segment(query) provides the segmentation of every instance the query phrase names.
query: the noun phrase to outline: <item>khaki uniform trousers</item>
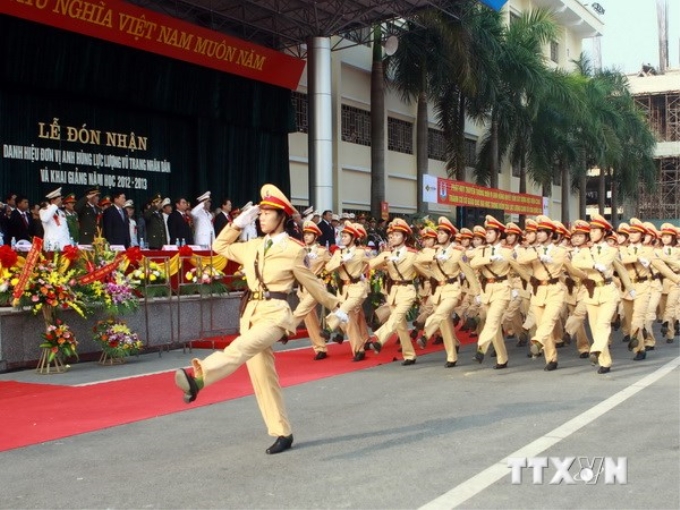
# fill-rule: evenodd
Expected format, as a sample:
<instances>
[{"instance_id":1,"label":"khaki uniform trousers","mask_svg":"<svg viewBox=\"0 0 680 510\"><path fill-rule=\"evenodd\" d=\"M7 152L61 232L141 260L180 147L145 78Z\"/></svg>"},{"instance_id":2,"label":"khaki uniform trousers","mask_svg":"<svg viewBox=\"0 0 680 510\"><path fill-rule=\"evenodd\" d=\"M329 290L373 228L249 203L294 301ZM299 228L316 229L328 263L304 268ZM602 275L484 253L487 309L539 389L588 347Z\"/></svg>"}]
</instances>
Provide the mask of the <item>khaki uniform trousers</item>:
<instances>
[{"instance_id":1,"label":"khaki uniform trousers","mask_svg":"<svg viewBox=\"0 0 680 510\"><path fill-rule=\"evenodd\" d=\"M644 342L642 338L642 330L645 325L648 304L651 296L649 286L649 281L643 281L632 284L636 294L635 299L623 299L624 319L626 326L625 330L632 338L637 337L639 341L638 345L635 349L635 352L644 351Z\"/></svg>"},{"instance_id":2,"label":"khaki uniform trousers","mask_svg":"<svg viewBox=\"0 0 680 510\"><path fill-rule=\"evenodd\" d=\"M586 299L587 307L587 313L589 324L593 337L593 343L590 348L590 352L599 352L598 362L601 367L611 367L612 361L609 349L609 343L611 332L611 319L618 306L621 297L618 288L612 284L596 287L594 291L593 298Z\"/></svg>"},{"instance_id":3,"label":"khaki uniform trousers","mask_svg":"<svg viewBox=\"0 0 680 510\"><path fill-rule=\"evenodd\" d=\"M678 310L680 303L680 284L672 284L669 288L668 293L662 296L662 301L661 305L663 310L662 317L662 321L668 323L668 331L665 337L672 339L674 335L674 325L675 321L678 317Z\"/></svg>"},{"instance_id":4,"label":"khaki uniform trousers","mask_svg":"<svg viewBox=\"0 0 680 510\"><path fill-rule=\"evenodd\" d=\"M452 319L452 313L454 309L460 302L460 285L457 283L442 285L432 298L434 310L425 322L424 336L429 339L437 330L441 330L443 340L447 357L447 362L456 362L458 358L456 347L459 343L455 335ZM452 296L451 289L456 289L456 291ZM445 293L447 295L443 298L440 296Z\"/></svg>"},{"instance_id":5,"label":"khaki uniform trousers","mask_svg":"<svg viewBox=\"0 0 680 510\"><path fill-rule=\"evenodd\" d=\"M560 318L564 300L564 287L559 283L554 284L542 285L538 287L536 293L531 300L531 308L536 321L536 331L531 340L541 344L546 362L557 362L557 351L555 347L555 332L557 324Z\"/></svg>"},{"instance_id":6,"label":"khaki uniform trousers","mask_svg":"<svg viewBox=\"0 0 680 510\"><path fill-rule=\"evenodd\" d=\"M650 296L645 319L645 328L647 332L647 337L644 341L645 348L646 346L654 347L656 343L653 331L653 324L657 317L657 308L661 300L663 287L661 282L656 278L650 282Z\"/></svg>"},{"instance_id":7,"label":"khaki uniform trousers","mask_svg":"<svg viewBox=\"0 0 680 510\"><path fill-rule=\"evenodd\" d=\"M293 315L297 325L303 320L315 353L323 352L327 351L325 339L321 335L321 328L319 318L317 311L317 301L310 293L303 289L298 292L299 303L294 312Z\"/></svg>"},{"instance_id":8,"label":"khaki uniform trousers","mask_svg":"<svg viewBox=\"0 0 680 510\"><path fill-rule=\"evenodd\" d=\"M511 299L502 319L502 325L505 332L512 331L515 336L518 336L522 331L522 327L523 319L521 311L522 298L518 296Z\"/></svg>"},{"instance_id":9,"label":"khaki uniform trousers","mask_svg":"<svg viewBox=\"0 0 680 510\"><path fill-rule=\"evenodd\" d=\"M228 376L245 363L248 371L258 404L269 434L274 437L291 435L291 428L287 415L278 376L276 371L272 346L276 342L286 333L286 329L275 320L280 314L264 313L260 315L257 310L244 313L251 320L241 320L240 326L241 334L228 346L222 351L216 351L203 360L193 359L192 363L196 376L202 376L206 387ZM279 303L272 303L260 301L251 301L246 307L265 306L286 306L289 319L291 315L287 303L281 300L271 300Z\"/></svg>"},{"instance_id":10,"label":"khaki uniform trousers","mask_svg":"<svg viewBox=\"0 0 680 510\"><path fill-rule=\"evenodd\" d=\"M386 322L374 333L379 343L383 345L392 334L396 331L399 338L404 360L412 360L416 359L416 355L411 338L406 318L417 296L415 287L411 284L407 285L394 285L388 298L388 302L391 312Z\"/></svg>"},{"instance_id":11,"label":"khaki uniform trousers","mask_svg":"<svg viewBox=\"0 0 680 510\"><path fill-rule=\"evenodd\" d=\"M587 314L587 307L586 300L588 296L587 290L583 285L579 285L574 291L576 294L576 299L575 304L568 304L569 315L565 324L564 331L573 338L575 337L577 349L579 353L588 353L590 349L590 345L585 328L585 321Z\"/></svg>"},{"instance_id":12,"label":"khaki uniform trousers","mask_svg":"<svg viewBox=\"0 0 680 510\"><path fill-rule=\"evenodd\" d=\"M501 330L501 321L510 300L510 287L507 281L506 282L488 283L482 297L483 303L487 303L485 323L478 339L478 350L485 354L490 344L493 344L497 357L497 364L505 364L508 360L508 356Z\"/></svg>"},{"instance_id":13,"label":"khaki uniform trousers","mask_svg":"<svg viewBox=\"0 0 680 510\"><path fill-rule=\"evenodd\" d=\"M345 327L350 343L352 354L364 351L364 345L367 338L365 335L367 328L365 324L365 316L361 307L367 296L367 283L363 281L344 285L342 294L339 295L343 300L339 308L348 315L349 320ZM340 326L340 320L332 313L326 317L326 324L328 329L332 331L336 329Z\"/></svg>"}]
</instances>

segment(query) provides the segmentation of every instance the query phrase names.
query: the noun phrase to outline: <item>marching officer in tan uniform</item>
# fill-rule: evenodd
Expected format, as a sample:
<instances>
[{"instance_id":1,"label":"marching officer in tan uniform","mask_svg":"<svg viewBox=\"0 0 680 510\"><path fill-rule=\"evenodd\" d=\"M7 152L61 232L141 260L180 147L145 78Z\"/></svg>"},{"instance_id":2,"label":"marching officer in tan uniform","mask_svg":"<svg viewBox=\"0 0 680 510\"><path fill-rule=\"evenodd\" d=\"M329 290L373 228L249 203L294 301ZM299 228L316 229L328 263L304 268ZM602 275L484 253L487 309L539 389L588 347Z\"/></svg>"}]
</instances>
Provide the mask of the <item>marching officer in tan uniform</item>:
<instances>
[{"instance_id":1,"label":"marching officer in tan uniform","mask_svg":"<svg viewBox=\"0 0 680 510\"><path fill-rule=\"evenodd\" d=\"M557 353L553 334L556 324L559 320L564 302L564 288L560 280L563 266L567 258L567 251L560 246L553 244L553 234L555 230L555 226L547 216L540 215L536 218L537 224L537 246L523 250L517 257L517 263L521 265L530 265L532 293L530 304L537 326L536 331L532 336L530 345L532 354L536 355L543 351L546 362L544 370L549 371L555 370L558 365Z\"/></svg>"},{"instance_id":2,"label":"marching officer in tan uniform","mask_svg":"<svg viewBox=\"0 0 680 510\"><path fill-rule=\"evenodd\" d=\"M628 276L633 284L634 291L633 296L629 294L623 296L623 304L625 320L629 326L625 330L629 332L630 338L628 349L635 352L634 360L638 361L646 359L646 353L642 336L645 325L647 310L651 296L650 287L652 276L650 268L654 250L649 246L645 246L642 242L647 230L641 221L637 218L631 218L630 222L629 246L620 249L621 253L621 261L627 270Z\"/></svg>"},{"instance_id":3,"label":"marching officer in tan uniform","mask_svg":"<svg viewBox=\"0 0 680 510\"><path fill-rule=\"evenodd\" d=\"M528 284L518 275L516 271L512 270L509 275L511 286L511 301L503 316L502 324L504 331L511 330L518 339L518 343L521 342L520 335L524 334L522 326L523 320L523 313L527 312L521 308L523 297L529 298L530 295L526 289ZM518 253L522 232L520 228L512 221L506 224L504 245L514 253ZM526 345L526 337L524 343Z\"/></svg>"},{"instance_id":4,"label":"marching officer in tan uniform","mask_svg":"<svg viewBox=\"0 0 680 510\"><path fill-rule=\"evenodd\" d=\"M313 295L306 290L304 286L300 286L298 292L299 303L293 314L298 324L303 319L315 353L314 360L324 360L327 356L326 342L321 333L320 321L317 312L317 302ZM313 221L305 221L303 225L303 238L305 246L307 264L310 270L318 277L331 257L328 249L318 244L317 240L322 234L320 228Z\"/></svg>"},{"instance_id":5,"label":"marching officer in tan uniform","mask_svg":"<svg viewBox=\"0 0 680 510\"><path fill-rule=\"evenodd\" d=\"M486 239L488 245L478 247L475 254L470 260L470 267L478 270L482 291L480 298L481 303L486 306L486 320L478 339L477 352L473 360L482 363L488 347L492 342L497 356L497 361L493 369L507 369L508 357L501 329L501 320L511 298L511 289L508 275L511 267L509 261L512 257L512 251L501 245L501 235L505 229L505 225L492 216L487 215L485 223Z\"/></svg>"},{"instance_id":6,"label":"marching officer in tan uniform","mask_svg":"<svg viewBox=\"0 0 680 510\"><path fill-rule=\"evenodd\" d=\"M456 227L446 218L442 216L438 220L437 236L439 244L434 252L421 252L416 259L416 267L419 273L430 276L436 284L432 301L435 308L432 314L426 319L424 335L419 340L419 345L424 348L426 339L433 335L437 330L441 330L447 357L445 367L450 368L456 365L458 358L457 350L459 343L455 335L452 320L452 312L461 300L460 275L463 271L473 288L473 292L476 296L479 291L474 273L463 260L464 253L462 247L454 246L451 242L457 231Z\"/></svg>"},{"instance_id":7,"label":"marching officer in tan uniform","mask_svg":"<svg viewBox=\"0 0 680 510\"><path fill-rule=\"evenodd\" d=\"M432 302L433 287L429 276L423 275L417 290L418 308L418 315L413 323L413 329L410 335L412 339L416 339L424 326L426 319L434 312L434 306ZM437 239L437 231L430 227L424 227L420 233L420 243L421 245L420 254L429 254L429 256L434 256Z\"/></svg>"},{"instance_id":8,"label":"marching officer in tan uniform","mask_svg":"<svg viewBox=\"0 0 680 510\"><path fill-rule=\"evenodd\" d=\"M336 250L331 259L326 265L325 270L329 272L337 271L338 276L342 285L338 290L338 296L341 302L340 310L348 316L348 321L345 325L351 346L354 361L360 361L365 359L365 346L366 337L364 332L367 329L363 317L362 305L368 295L368 283L365 277L368 261L365 248L356 244L362 238L361 225L346 221L341 232L342 248ZM332 332L340 326L342 319L337 313L331 313L326 318L326 328ZM363 327L359 324L360 320L364 323Z\"/></svg>"},{"instance_id":9,"label":"marching officer in tan uniform","mask_svg":"<svg viewBox=\"0 0 680 510\"><path fill-rule=\"evenodd\" d=\"M390 315L386 322L376 331L369 341L375 353L380 353L383 345L388 338L396 331L398 335L404 360L401 365L408 366L416 364L416 355L408 329L408 324L406 318L416 299L415 277L417 276L414 265L417 251L406 246L407 237L412 236L412 229L402 218L396 218L388 226L390 250L382 252L375 257L369 260L369 268L374 269L383 268L387 273L388 290L387 303L390 307Z\"/></svg>"},{"instance_id":10,"label":"marching officer in tan uniform","mask_svg":"<svg viewBox=\"0 0 680 510\"><path fill-rule=\"evenodd\" d=\"M673 343L674 339L674 324L678 316L680 301L680 285L673 282L670 278L663 277L663 288L661 305L662 319L661 333L665 338L667 343ZM661 224L661 235L662 247L659 251L659 258L665 262L676 274L680 274L680 250L677 246L678 231L672 224L668 223Z\"/></svg>"},{"instance_id":11,"label":"marching officer in tan uniform","mask_svg":"<svg viewBox=\"0 0 680 510\"><path fill-rule=\"evenodd\" d=\"M222 351L215 352L203 360L192 359L193 374L182 368L175 373L175 383L184 393L186 403L194 401L201 390L233 373L242 364L246 363L260 409L270 435L278 438L266 451L269 455L279 453L291 448L293 441L292 430L286 414L281 389L275 367L272 345L284 335L295 331L295 320L286 299L296 280L321 303L329 309L334 309L338 304L338 299L327 292L321 282L306 266L306 251L300 242L289 237L284 230L286 222L296 211L284 194L272 184L265 184L261 189L262 200L258 206L253 206L245 211L222 231L213 244L213 251L243 265L249 289L244 296L247 302L240 318L240 335ZM241 231L257 217L265 237L237 243Z\"/></svg>"},{"instance_id":12,"label":"marching officer in tan uniform","mask_svg":"<svg viewBox=\"0 0 680 510\"><path fill-rule=\"evenodd\" d=\"M621 298L618 288L614 285L612 277L615 270L623 271L622 265L617 264L618 250L608 245L605 240L606 235L613 230L612 225L599 214L593 214L590 224L590 236L593 246L589 249L582 249L572 258L572 265L586 274L586 278L582 282L586 289L588 294L586 301L588 319L594 342L590 348L590 358L593 363L599 363L598 374L605 374L611 371L612 360L609 349L609 345L611 330L611 320Z\"/></svg>"},{"instance_id":13,"label":"marching officer in tan uniform","mask_svg":"<svg viewBox=\"0 0 680 510\"><path fill-rule=\"evenodd\" d=\"M587 306L586 301L588 294L586 288L581 282L588 277L585 272L574 267L571 261L581 250L589 250L587 244L590 232L590 225L585 220L576 220L572 226L571 241L572 247L565 265L568 274L565 280L566 293L565 298L568 308L568 317L564 328L566 333L570 338L575 337L579 358L589 358L590 344L585 329L585 321L587 314Z\"/></svg>"}]
</instances>

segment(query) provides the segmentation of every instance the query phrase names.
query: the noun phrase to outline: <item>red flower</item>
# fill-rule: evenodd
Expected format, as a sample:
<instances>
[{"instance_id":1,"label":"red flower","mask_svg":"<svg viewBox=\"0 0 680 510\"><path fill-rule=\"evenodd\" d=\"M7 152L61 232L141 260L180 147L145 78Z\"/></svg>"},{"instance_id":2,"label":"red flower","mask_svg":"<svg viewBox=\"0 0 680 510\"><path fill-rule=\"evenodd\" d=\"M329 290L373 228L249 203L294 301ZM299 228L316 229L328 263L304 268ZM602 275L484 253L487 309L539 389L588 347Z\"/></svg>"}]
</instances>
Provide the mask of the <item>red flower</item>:
<instances>
[{"instance_id":1,"label":"red flower","mask_svg":"<svg viewBox=\"0 0 680 510\"><path fill-rule=\"evenodd\" d=\"M63 249L63 253L64 257L68 259L69 261L73 261L77 259L79 256L79 251L77 247L72 245L66 245Z\"/></svg>"},{"instance_id":2,"label":"red flower","mask_svg":"<svg viewBox=\"0 0 680 510\"><path fill-rule=\"evenodd\" d=\"M187 245L183 246L181 246L178 251L179 255L182 257L189 257L193 255L193 251L191 247Z\"/></svg>"},{"instance_id":3,"label":"red flower","mask_svg":"<svg viewBox=\"0 0 680 510\"><path fill-rule=\"evenodd\" d=\"M11 247L7 245L2 245L4 246L0 246L0 264L5 268L9 268L13 266L16 262L18 257L15 251L11 249Z\"/></svg>"}]
</instances>

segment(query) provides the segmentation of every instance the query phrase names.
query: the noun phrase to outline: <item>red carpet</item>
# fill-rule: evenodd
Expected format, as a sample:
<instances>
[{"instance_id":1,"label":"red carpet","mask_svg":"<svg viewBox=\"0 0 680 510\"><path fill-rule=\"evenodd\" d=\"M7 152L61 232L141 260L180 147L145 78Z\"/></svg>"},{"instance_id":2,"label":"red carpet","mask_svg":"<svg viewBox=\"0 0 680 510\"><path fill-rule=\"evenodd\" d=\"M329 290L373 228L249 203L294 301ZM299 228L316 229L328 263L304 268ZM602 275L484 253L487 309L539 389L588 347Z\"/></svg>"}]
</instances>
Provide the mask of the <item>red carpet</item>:
<instances>
[{"instance_id":1,"label":"red carpet","mask_svg":"<svg viewBox=\"0 0 680 510\"><path fill-rule=\"evenodd\" d=\"M242 366L236 373L203 391L196 402L188 406L183 403L180 392L176 389L172 372L78 387L0 381L0 414L3 426L0 436L0 451L12 449L187 410L253 394L246 368ZM285 387L385 364L401 356L394 341L389 341L379 356L369 352L363 362L352 363L348 344L328 344L329 357L322 361L314 361L312 348L277 353L276 362L281 384ZM442 345L430 345L424 350L416 349L419 355L443 350ZM463 343L470 343L466 336L459 335Z\"/></svg>"}]
</instances>

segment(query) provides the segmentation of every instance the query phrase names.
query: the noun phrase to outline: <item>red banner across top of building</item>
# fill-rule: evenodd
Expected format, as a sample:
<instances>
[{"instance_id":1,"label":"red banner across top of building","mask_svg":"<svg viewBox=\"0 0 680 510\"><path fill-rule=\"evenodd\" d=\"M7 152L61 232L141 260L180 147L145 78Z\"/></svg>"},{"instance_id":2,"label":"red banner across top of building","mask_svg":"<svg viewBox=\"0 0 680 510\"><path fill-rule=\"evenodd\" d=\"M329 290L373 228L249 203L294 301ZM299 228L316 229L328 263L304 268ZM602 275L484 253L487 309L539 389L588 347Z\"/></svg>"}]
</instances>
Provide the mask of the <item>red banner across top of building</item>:
<instances>
[{"instance_id":1,"label":"red banner across top of building","mask_svg":"<svg viewBox=\"0 0 680 510\"><path fill-rule=\"evenodd\" d=\"M161 14L126 3L121 0L1 0L0 13L17 17L172 58L294 90L296 89L305 65L304 61L286 54L213 31Z\"/></svg>"},{"instance_id":2,"label":"red banner across top of building","mask_svg":"<svg viewBox=\"0 0 680 510\"><path fill-rule=\"evenodd\" d=\"M426 175L424 185L424 197L426 201L438 203L444 205L450 205L497 209L503 210L506 214L515 214L536 215L543 214L543 200L541 196L513 192L485 187L461 181L457 181ZM436 201L434 195L436 189ZM434 182L436 179L436 188Z\"/></svg>"}]
</instances>

